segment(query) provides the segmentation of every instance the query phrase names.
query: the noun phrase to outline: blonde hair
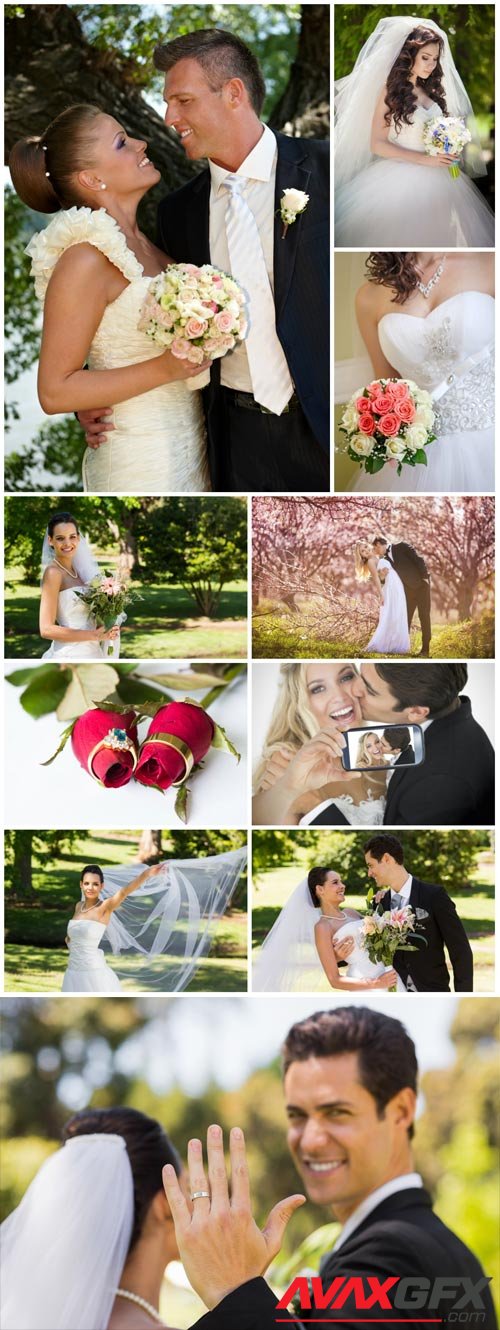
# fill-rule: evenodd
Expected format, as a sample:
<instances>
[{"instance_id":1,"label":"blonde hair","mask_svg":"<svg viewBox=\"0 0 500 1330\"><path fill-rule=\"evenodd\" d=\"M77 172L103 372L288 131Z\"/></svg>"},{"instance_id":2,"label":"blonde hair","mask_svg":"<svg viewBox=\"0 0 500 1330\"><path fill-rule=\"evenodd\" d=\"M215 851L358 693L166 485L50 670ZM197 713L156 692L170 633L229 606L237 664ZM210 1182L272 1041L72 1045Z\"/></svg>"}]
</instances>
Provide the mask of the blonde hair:
<instances>
[{"instance_id":1,"label":"blonde hair","mask_svg":"<svg viewBox=\"0 0 500 1330\"><path fill-rule=\"evenodd\" d=\"M371 543L367 540L361 540L356 543L354 550L355 578L359 582L364 582L370 580L370 570L368 566L368 557L377 558L375 551L372 556L362 555L362 549Z\"/></svg>"},{"instance_id":2,"label":"blonde hair","mask_svg":"<svg viewBox=\"0 0 500 1330\"><path fill-rule=\"evenodd\" d=\"M358 748L356 758L356 768L362 764L372 765L372 760L370 756L366 751L366 744L368 740L372 735L373 731L366 731L361 737L358 742Z\"/></svg>"},{"instance_id":3,"label":"blonde hair","mask_svg":"<svg viewBox=\"0 0 500 1330\"><path fill-rule=\"evenodd\" d=\"M271 754L286 745L297 751L310 739L318 733L318 723L310 709L307 688L307 663L283 663L280 667L281 678L277 697L264 743L261 757L254 772L254 789L258 791L261 777Z\"/></svg>"}]
</instances>

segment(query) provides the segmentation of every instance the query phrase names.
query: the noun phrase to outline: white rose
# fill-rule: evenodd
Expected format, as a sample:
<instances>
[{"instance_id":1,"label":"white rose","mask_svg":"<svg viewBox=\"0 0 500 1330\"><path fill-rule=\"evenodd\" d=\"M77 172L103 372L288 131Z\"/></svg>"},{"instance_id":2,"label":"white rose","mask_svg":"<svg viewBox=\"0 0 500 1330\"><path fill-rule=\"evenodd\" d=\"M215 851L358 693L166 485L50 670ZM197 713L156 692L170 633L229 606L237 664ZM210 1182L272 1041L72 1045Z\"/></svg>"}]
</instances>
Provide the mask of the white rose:
<instances>
[{"instance_id":1,"label":"white rose","mask_svg":"<svg viewBox=\"0 0 500 1330\"><path fill-rule=\"evenodd\" d=\"M345 410L342 419L342 423L348 431L356 430L358 422L358 413L355 406L351 403L349 403Z\"/></svg>"},{"instance_id":2,"label":"white rose","mask_svg":"<svg viewBox=\"0 0 500 1330\"><path fill-rule=\"evenodd\" d=\"M423 425L414 423L409 425L406 433L405 442L410 451L415 451L420 448L424 447L427 441L427 430Z\"/></svg>"},{"instance_id":3,"label":"white rose","mask_svg":"<svg viewBox=\"0 0 500 1330\"><path fill-rule=\"evenodd\" d=\"M282 195L281 204L281 208L295 217L300 213L304 211L309 201L309 194L294 188L284 189Z\"/></svg>"},{"instance_id":4,"label":"white rose","mask_svg":"<svg viewBox=\"0 0 500 1330\"><path fill-rule=\"evenodd\" d=\"M386 439L386 449L389 457L398 458L403 457L405 450L405 442L403 439L396 437L391 437Z\"/></svg>"},{"instance_id":5,"label":"white rose","mask_svg":"<svg viewBox=\"0 0 500 1330\"><path fill-rule=\"evenodd\" d=\"M357 455L366 457L370 456L373 450L375 442L373 438L358 432L349 441L349 445Z\"/></svg>"},{"instance_id":6,"label":"white rose","mask_svg":"<svg viewBox=\"0 0 500 1330\"><path fill-rule=\"evenodd\" d=\"M415 417L411 427L420 426L424 426L427 430L431 428L434 422L434 413L430 407L425 405L419 405L417 409Z\"/></svg>"}]
</instances>

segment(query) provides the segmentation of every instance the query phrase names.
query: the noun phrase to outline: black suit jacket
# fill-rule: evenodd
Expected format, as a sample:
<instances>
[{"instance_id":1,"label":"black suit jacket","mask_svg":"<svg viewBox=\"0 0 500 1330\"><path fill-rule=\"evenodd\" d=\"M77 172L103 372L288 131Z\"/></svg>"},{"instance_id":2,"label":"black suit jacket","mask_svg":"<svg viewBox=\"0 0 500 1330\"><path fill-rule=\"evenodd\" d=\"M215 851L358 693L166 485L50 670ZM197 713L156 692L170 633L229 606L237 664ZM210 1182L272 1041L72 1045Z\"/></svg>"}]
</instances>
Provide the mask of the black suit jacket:
<instances>
[{"instance_id":1,"label":"black suit jacket","mask_svg":"<svg viewBox=\"0 0 500 1330\"><path fill-rule=\"evenodd\" d=\"M277 334L282 345L302 408L318 443L328 452L330 444L329 387L329 143L291 137L278 133L276 137L278 148L275 195L274 248L274 289ZM158 207L158 237L161 249L175 260L201 264L210 262L209 230L210 173L208 167L191 182L167 196ZM220 382L220 363L217 359L212 369L210 388L204 391L211 455L217 475L217 459L213 457L214 448L221 445L218 394ZM279 212L281 196L284 188L297 188L309 194L307 207L282 237L283 226ZM260 418L255 412L255 429Z\"/></svg>"},{"instance_id":2,"label":"black suit jacket","mask_svg":"<svg viewBox=\"0 0 500 1330\"><path fill-rule=\"evenodd\" d=\"M494 825L494 752L488 737L472 715L470 699L461 696L459 708L445 717L435 719L425 733L425 761L410 770L394 770L388 785L384 824L388 826L406 825L453 826ZM311 821L309 825L347 825L344 815L332 804Z\"/></svg>"},{"instance_id":3,"label":"black suit jacket","mask_svg":"<svg viewBox=\"0 0 500 1330\"><path fill-rule=\"evenodd\" d=\"M475 1286L483 1275L480 1264L470 1250L433 1212L430 1198L423 1188L409 1188L386 1199L362 1222L337 1253L332 1251L322 1262L320 1269L323 1288L327 1289L336 1276L376 1276L381 1280L393 1276L432 1280L440 1276L470 1279ZM267 1330L275 1330L278 1322L300 1325L283 1310L276 1311L276 1299L264 1280L252 1280L235 1291L196 1324L199 1330ZM379 1305L361 1312L354 1310L353 1301L348 1299L343 1312L317 1309L300 1312L302 1325L335 1318L339 1330L352 1330L354 1317L376 1322L384 1328L419 1314L414 1311L381 1312ZM422 1330L428 1317L437 1318L443 1324L454 1303L463 1294L460 1289L454 1299L441 1298L436 1309L421 1311L422 1321L414 1321L412 1330ZM484 1320L470 1321L470 1325L479 1324L482 1330L496 1330L497 1324L490 1291L488 1287L480 1292L486 1314Z\"/></svg>"},{"instance_id":4,"label":"black suit jacket","mask_svg":"<svg viewBox=\"0 0 500 1330\"><path fill-rule=\"evenodd\" d=\"M409 744L406 749L402 751L393 765L393 769L399 766L406 766L415 764L415 752L411 744Z\"/></svg>"},{"instance_id":5,"label":"black suit jacket","mask_svg":"<svg viewBox=\"0 0 500 1330\"><path fill-rule=\"evenodd\" d=\"M410 587L417 587L423 579L428 579L429 575L425 561L409 543L399 542L392 545L390 560L404 584Z\"/></svg>"},{"instance_id":6,"label":"black suit jacket","mask_svg":"<svg viewBox=\"0 0 500 1330\"><path fill-rule=\"evenodd\" d=\"M414 952L398 951L394 956L394 967L404 982L409 975L418 991L449 991L450 986L444 948L447 948L453 970L455 991L469 992L473 991L473 954L463 925L457 913L455 905L445 888L413 878L409 901L411 908L425 910L428 917L417 922L419 926L417 932L428 944ZM379 908L383 910L391 909L391 894L390 889L382 899Z\"/></svg>"}]
</instances>

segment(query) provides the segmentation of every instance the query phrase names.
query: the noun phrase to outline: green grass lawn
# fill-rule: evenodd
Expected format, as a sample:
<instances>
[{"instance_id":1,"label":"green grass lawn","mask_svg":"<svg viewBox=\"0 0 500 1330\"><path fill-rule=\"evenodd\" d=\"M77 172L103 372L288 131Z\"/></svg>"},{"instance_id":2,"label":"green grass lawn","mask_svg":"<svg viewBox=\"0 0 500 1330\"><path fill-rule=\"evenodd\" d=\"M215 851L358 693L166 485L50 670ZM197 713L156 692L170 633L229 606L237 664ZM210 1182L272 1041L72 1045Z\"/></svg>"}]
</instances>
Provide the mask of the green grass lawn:
<instances>
[{"instance_id":1,"label":"green grass lawn","mask_svg":"<svg viewBox=\"0 0 500 1330\"><path fill-rule=\"evenodd\" d=\"M246 582L236 581L225 586L217 609L211 619L201 616L194 601L180 586L157 583L146 586L133 582L130 588L141 594L141 600L130 606L129 617L121 636L121 656L127 659L225 657L236 659L247 655L247 597ZM27 587L22 581L18 570L10 570L5 593L5 656L15 659L32 657L40 658L50 644L40 638L38 631L39 587Z\"/></svg>"},{"instance_id":2,"label":"green grass lawn","mask_svg":"<svg viewBox=\"0 0 500 1330\"><path fill-rule=\"evenodd\" d=\"M34 992L45 993L60 991L68 955L64 940L68 921L72 915L78 894L79 871L84 863L97 862L102 866L123 864L133 860L138 835L118 834L113 836L97 833L82 836L69 851L60 851L56 865L33 870L33 883L36 895L32 903L11 903L9 889L5 892L5 991L20 993ZM220 920L216 927L208 956L202 957L185 992L216 992L247 991L247 916L244 909L234 909ZM119 969L128 971L131 979L123 981L124 992L135 992L140 988L140 963L129 957L120 957ZM168 958L164 957L156 961L156 968L164 973ZM116 959L106 953L107 963L116 968Z\"/></svg>"},{"instance_id":3,"label":"green grass lawn","mask_svg":"<svg viewBox=\"0 0 500 1330\"><path fill-rule=\"evenodd\" d=\"M307 608L301 608L299 615L284 611L280 613L266 612L253 615L252 628L253 655L258 658L351 659L364 655L362 642L347 637L330 640L328 636L327 617L325 621L325 631L321 638L309 630L307 624ZM469 620L453 625L438 625L433 628L430 656L435 659L463 659L492 657L494 653L494 619L492 615L479 622ZM420 629L414 626L411 635L411 656L417 656L421 649L422 643ZM373 659L391 659L389 655L370 653Z\"/></svg>"},{"instance_id":4,"label":"green grass lawn","mask_svg":"<svg viewBox=\"0 0 500 1330\"><path fill-rule=\"evenodd\" d=\"M495 870L489 856L479 853L476 873L471 876L471 889L461 891L454 889L451 893L473 950L475 991L491 993L495 989L494 968L494 932ZM252 921L252 941L253 952L256 956L262 943L292 891L302 877L306 875L310 859L310 850L297 847L295 864L271 870L254 879ZM365 895L354 891L348 893L347 904L361 913L365 913Z\"/></svg>"}]
</instances>

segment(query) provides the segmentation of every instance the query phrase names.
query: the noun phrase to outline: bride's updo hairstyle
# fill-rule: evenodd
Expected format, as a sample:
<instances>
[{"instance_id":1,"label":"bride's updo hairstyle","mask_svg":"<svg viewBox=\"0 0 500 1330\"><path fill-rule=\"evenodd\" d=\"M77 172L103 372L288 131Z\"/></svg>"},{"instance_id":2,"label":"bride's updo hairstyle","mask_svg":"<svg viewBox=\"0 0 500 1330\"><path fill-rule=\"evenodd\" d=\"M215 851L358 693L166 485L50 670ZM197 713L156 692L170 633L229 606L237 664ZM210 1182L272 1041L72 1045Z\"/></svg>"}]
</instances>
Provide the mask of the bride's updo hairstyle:
<instances>
[{"instance_id":1,"label":"bride's updo hairstyle","mask_svg":"<svg viewBox=\"0 0 500 1330\"><path fill-rule=\"evenodd\" d=\"M91 104L75 104L59 114L49 125L41 137L32 136L18 141L10 151L9 168L15 190L24 203L35 211L49 214L83 203L75 179L78 172L92 168L93 162L96 120L104 114L101 109Z\"/></svg>"},{"instance_id":2,"label":"bride's updo hairstyle","mask_svg":"<svg viewBox=\"0 0 500 1330\"><path fill-rule=\"evenodd\" d=\"M85 866L82 870L80 877L80 882L82 882L84 877L88 873L98 876L102 885L104 882L104 876L102 870L98 865L94 864L90 864Z\"/></svg>"},{"instance_id":3,"label":"bride's updo hairstyle","mask_svg":"<svg viewBox=\"0 0 500 1330\"><path fill-rule=\"evenodd\" d=\"M129 1253L140 1237L149 1207L155 1195L162 1190L162 1169L166 1163L172 1164L178 1177L182 1171L180 1158L166 1133L158 1122L138 1110L126 1107L117 1107L102 1109L85 1109L72 1116L63 1128L63 1143L77 1136L101 1134L121 1135L125 1143L132 1171L134 1195L134 1222L129 1249Z\"/></svg>"},{"instance_id":4,"label":"bride's updo hairstyle","mask_svg":"<svg viewBox=\"0 0 500 1330\"><path fill-rule=\"evenodd\" d=\"M73 524L78 535L80 534L78 523L74 517L70 512L60 512L49 518L47 525L47 530L48 536L53 537L54 531L57 525L62 524Z\"/></svg>"},{"instance_id":5,"label":"bride's updo hairstyle","mask_svg":"<svg viewBox=\"0 0 500 1330\"><path fill-rule=\"evenodd\" d=\"M321 908L321 901L317 894L317 887L324 885L330 869L323 867L315 867L309 871L307 882L309 891L313 905L317 908Z\"/></svg>"},{"instance_id":6,"label":"bride's updo hairstyle","mask_svg":"<svg viewBox=\"0 0 500 1330\"><path fill-rule=\"evenodd\" d=\"M403 304L416 289L421 278L418 268L416 252L387 252L370 252L365 265L366 274L368 281L390 288L394 293L393 303Z\"/></svg>"},{"instance_id":7,"label":"bride's updo hairstyle","mask_svg":"<svg viewBox=\"0 0 500 1330\"><path fill-rule=\"evenodd\" d=\"M447 110L444 89L442 84L443 72L441 61L443 50L443 41L436 32L424 26L419 26L410 32L388 76L385 103L388 108L384 116L385 122L389 126L392 118L397 131L401 129L402 123L410 124L417 105L417 98L409 77L412 71L415 59L423 47L434 44L439 46L439 55L435 68L426 80L418 79L418 85L424 88L427 95L440 106L442 113L446 116Z\"/></svg>"}]
</instances>

